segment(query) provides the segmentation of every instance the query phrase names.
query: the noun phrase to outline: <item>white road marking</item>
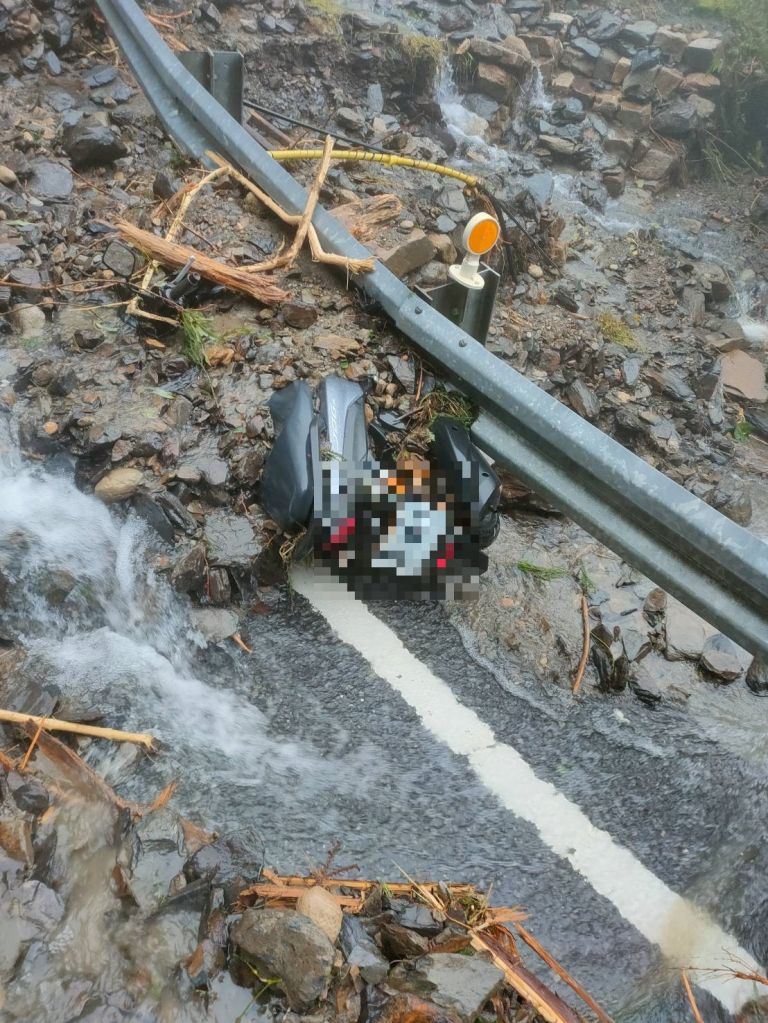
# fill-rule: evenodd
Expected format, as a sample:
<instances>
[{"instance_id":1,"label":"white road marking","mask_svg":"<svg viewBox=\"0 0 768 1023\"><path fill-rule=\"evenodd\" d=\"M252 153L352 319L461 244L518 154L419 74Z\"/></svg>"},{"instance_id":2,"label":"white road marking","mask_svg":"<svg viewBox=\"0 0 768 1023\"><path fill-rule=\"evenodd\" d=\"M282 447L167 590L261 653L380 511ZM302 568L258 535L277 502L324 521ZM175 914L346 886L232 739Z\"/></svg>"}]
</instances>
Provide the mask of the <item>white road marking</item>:
<instances>
[{"instance_id":1,"label":"white road marking","mask_svg":"<svg viewBox=\"0 0 768 1023\"><path fill-rule=\"evenodd\" d=\"M319 611L342 641L357 649L381 678L387 681L418 714L426 728L455 753L466 756L477 777L513 814L531 823L550 850L570 863L600 895L604 896L648 941L658 946L674 967L701 968L695 978L698 986L711 992L728 1010L734 1012L755 995L754 984L703 971L727 967L763 973L760 965L705 913L670 889L625 848L619 845L607 832L594 826L584 812L551 784L539 778L514 747L498 741L491 729L475 712L458 701L451 688L405 648L398 636L341 585L302 567L292 573L293 587Z\"/></svg>"}]
</instances>

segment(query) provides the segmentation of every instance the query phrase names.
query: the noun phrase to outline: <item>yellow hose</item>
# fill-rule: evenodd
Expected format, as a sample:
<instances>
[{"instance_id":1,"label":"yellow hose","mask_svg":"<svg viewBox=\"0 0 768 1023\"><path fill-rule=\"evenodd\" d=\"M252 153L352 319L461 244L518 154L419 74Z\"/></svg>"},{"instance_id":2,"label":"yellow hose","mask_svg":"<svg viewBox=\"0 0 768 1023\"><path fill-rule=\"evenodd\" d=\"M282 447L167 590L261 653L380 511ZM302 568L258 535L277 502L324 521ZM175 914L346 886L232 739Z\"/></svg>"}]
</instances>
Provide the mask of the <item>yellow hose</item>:
<instances>
[{"instance_id":1,"label":"yellow hose","mask_svg":"<svg viewBox=\"0 0 768 1023\"><path fill-rule=\"evenodd\" d=\"M333 150L332 160L343 161L372 162L390 166L398 166L432 172L459 180L468 186L477 187L481 180L477 177L443 165L396 155L362 150ZM318 160L324 155L322 149L308 149L306 150L271 150L270 155L278 162L298 160Z\"/></svg>"}]
</instances>

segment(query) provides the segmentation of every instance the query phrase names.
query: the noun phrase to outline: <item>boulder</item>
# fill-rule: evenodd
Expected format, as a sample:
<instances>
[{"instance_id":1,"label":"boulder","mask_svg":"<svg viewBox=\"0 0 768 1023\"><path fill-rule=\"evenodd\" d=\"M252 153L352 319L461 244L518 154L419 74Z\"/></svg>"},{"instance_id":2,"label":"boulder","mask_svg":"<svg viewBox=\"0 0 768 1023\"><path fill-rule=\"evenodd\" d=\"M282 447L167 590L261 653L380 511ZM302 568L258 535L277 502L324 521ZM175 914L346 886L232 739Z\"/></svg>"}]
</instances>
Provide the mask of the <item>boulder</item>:
<instances>
[{"instance_id":1,"label":"boulder","mask_svg":"<svg viewBox=\"0 0 768 1023\"><path fill-rule=\"evenodd\" d=\"M666 614L666 640L665 655L668 660L673 661L686 659L699 660L707 640L718 631L674 598L668 598Z\"/></svg>"},{"instance_id":2,"label":"boulder","mask_svg":"<svg viewBox=\"0 0 768 1023\"><path fill-rule=\"evenodd\" d=\"M658 31L658 25L651 21L645 20L630 23L624 26L620 34L621 41L631 46L645 47L650 45L653 41Z\"/></svg>"},{"instance_id":3,"label":"boulder","mask_svg":"<svg viewBox=\"0 0 768 1023\"><path fill-rule=\"evenodd\" d=\"M617 52L608 48L601 50L595 64L594 73L594 78L599 81L603 82L610 83L612 79L613 73L620 58Z\"/></svg>"},{"instance_id":4,"label":"boulder","mask_svg":"<svg viewBox=\"0 0 768 1023\"><path fill-rule=\"evenodd\" d=\"M567 394L572 407L581 417L590 420L596 419L600 411L600 402L582 379L578 379L568 386Z\"/></svg>"},{"instance_id":5,"label":"boulder","mask_svg":"<svg viewBox=\"0 0 768 1023\"><path fill-rule=\"evenodd\" d=\"M249 519L242 515L238 515L223 509L216 509L208 514L204 528L204 537L207 548L209 564L229 568L248 568L252 560L260 553L262 546L254 532L254 528Z\"/></svg>"},{"instance_id":6,"label":"boulder","mask_svg":"<svg viewBox=\"0 0 768 1023\"><path fill-rule=\"evenodd\" d=\"M485 1005L499 990L504 982L504 973L489 960L480 955L466 956L456 953L446 953L437 955L424 956L414 964L413 980L424 986L435 1003L455 1013L466 1023L474 1023Z\"/></svg>"},{"instance_id":7,"label":"boulder","mask_svg":"<svg viewBox=\"0 0 768 1023\"><path fill-rule=\"evenodd\" d=\"M31 340L39 338L44 334L47 322L44 311L38 306L34 304L22 304L14 307L9 315L9 320L23 340Z\"/></svg>"},{"instance_id":8,"label":"boulder","mask_svg":"<svg viewBox=\"0 0 768 1023\"><path fill-rule=\"evenodd\" d=\"M54 201L63 201L69 198L74 188L74 177L68 168L62 164L41 158L32 161L30 165L32 172L28 180L27 185L29 192L40 199Z\"/></svg>"},{"instance_id":9,"label":"boulder","mask_svg":"<svg viewBox=\"0 0 768 1023\"><path fill-rule=\"evenodd\" d=\"M683 63L693 71L710 72L722 54L723 48L722 39L705 37L695 40L688 44L683 54Z\"/></svg>"},{"instance_id":10,"label":"boulder","mask_svg":"<svg viewBox=\"0 0 768 1023\"><path fill-rule=\"evenodd\" d=\"M513 73L519 79L525 77L531 69L533 62L530 52L525 44L519 37L509 36L501 42L475 38L470 42L470 53L482 64L489 64L501 67Z\"/></svg>"},{"instance_id":11,"label":"boulder","mask_svg":"<svg viewBox=\"0 0 768 1023\"><path fill-rule=\"evenodd\" d=\"M672 95L681 88L685 80L682 73L673 68L663 66L658 68L654 81L655 90L662 98L666 98Z\"/></svg>"},{"instance_id":12,"label":"boulder","mask_svg":"<svg viewBox=\"0 0 768 1023\"><path fill-rule=\"evenodd\" d=\"M322 930L307 917L291 911L272 909L247 909L232 928L231 939L239 955L255 968L259 977L278 978L291 1009L299 1013L308 1013L328 987L334 959L334 947ZM260 984L255 976L254 983Z\"/></svg>"},{"instance_id":13,"label":"boulder","mask_svg":"<svg viewBox=\"0 0 768 1023\"><path fill-rule=\"evenodd\" d=\"M238 617L234 612L224 609L202 608L194 608L188 613L192 626L200 632L207 642L218 643L231 636L238 631L239 625Z\"/></svg>"},{"instance_id":14,"label":"boulder","mask_svg":"<svg viewBox=\"0 0 768 1023\"><path fill-rule=\"evenodd\" d=\"M207 558L206 549L204 543L199 543L179 557L174 565L170 576L172 584L177 591L184 593L201 592L204 586L207 564Z\"/></svg>"}]
</instances>

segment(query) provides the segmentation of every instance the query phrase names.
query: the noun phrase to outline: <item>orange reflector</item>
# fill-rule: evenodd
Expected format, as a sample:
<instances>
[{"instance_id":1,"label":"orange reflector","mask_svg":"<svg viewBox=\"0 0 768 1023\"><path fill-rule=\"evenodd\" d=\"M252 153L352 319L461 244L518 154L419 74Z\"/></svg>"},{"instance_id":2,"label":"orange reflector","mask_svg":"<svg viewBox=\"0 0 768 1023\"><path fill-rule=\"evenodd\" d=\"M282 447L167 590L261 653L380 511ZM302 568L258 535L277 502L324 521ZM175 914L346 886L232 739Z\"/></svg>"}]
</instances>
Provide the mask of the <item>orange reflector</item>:
<instances>
[{"instance_id":1,"label":"orange reflector","mask_svg":"<svg viewBox=\"0 0 768 1023\"><path fill-rule=\"evenodd\" d=\"M479 215L483 218L476 218L478 222L471 226L466 236L466 247L472 254L481 255L489 251L496 243L499 237L500 229L498 222L488 215Z\"/></svg>"}]
</instances>

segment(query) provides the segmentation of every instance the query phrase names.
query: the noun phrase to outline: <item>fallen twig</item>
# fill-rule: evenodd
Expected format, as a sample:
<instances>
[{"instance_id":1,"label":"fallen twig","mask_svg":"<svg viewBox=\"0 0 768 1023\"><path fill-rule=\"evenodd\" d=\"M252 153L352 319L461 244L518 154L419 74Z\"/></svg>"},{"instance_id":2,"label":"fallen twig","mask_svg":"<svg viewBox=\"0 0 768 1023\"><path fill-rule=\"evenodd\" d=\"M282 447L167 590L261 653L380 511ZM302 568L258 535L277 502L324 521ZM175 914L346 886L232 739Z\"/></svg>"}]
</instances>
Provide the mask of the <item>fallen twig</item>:
<instances>
[{"instance_id":1,"label":"fallen twig","mask_svg":"<svg viewBox=\"0 0 768 1023\"><path fill-rule=\"evenodd\" d=\"M0 710L0 721L19 724L23 726L30 724L38 726L37 740L43 730L60 731L123 742L132 742L142 745L151 750L155 748L154 738L150 735L143 733L133 733L117 730L64 721L52 717L47 718L30 714L4 710Z\"/></svg>"},{"instance_id":2,"label":"fallen twig","mask_svg":"<svg viewBox=\"0 0 768 1023\"><path fill-rule=\"evenodd\" d=\"M115 225L121 236L161 263L179 269L189 265L204 278L231 289L248 295L265 305L274 306L287 299L289 295L264 274L240 267L234 267L207 256L190 246L167 241L126 221L121 220Z\"/></svg>"},{"instance_id":3,"label":"fallen twig","mask_svg":"<svg viewBox=\"0 0 768 1023\"><path fill-rule=\"evenodd\" d=\"M704 1023L704 1021L699 1008L691 985L685 970L681 970L681 977L684 989L694 1017L697 1023Z\"/></svg>"},{"instance_id":4,"label":"fallen twig","mask_svg":"<svg viewBox=\"0 0 768 1023\"><path fill-rule=\"evenodd\" d=\"M599 1006L589 994L554 958L538 941L534 936L518 923L514 925L518 934L527 945L581 998L604 1023L613 1023L610 1016Z\"/></svg>"},{"instance_id":5,"label":"fallen twig","mask_svg":"<svg viewBox=\"0 0 768 1023\"><path fill-rule=\"evenodd\" d=\"M239 633L235 632L229 637L235 642L237 646L245 652L251 655L252 650L243 640Z\"/></svg>"},{"instance_id":6,"label":"fallen twig","mask_svg":"<svg viewBox=\"0 0 768 1023\"><path fill-rule=\"evenodd\" d=\"M591 634L589 622L589 610L586 597L583 593L581 599L581 604L583 627L583 648L581 658L577 669L572 688L572 692L574 695L578 694L585 670L590 648L590 642Z\"/></svg>"},{"instance_id":7,"label":"fallen twig","mask_svg":"<svg viewBox=\"0 0 768 1023\"><path fill-rule=\"evenodd\" d=\"M22 773L26 768L32 753L38 741L46 720L45 718L40 718L37 729L28 747L20 764L19 769Z\"/></svg>"}]
</instances>

